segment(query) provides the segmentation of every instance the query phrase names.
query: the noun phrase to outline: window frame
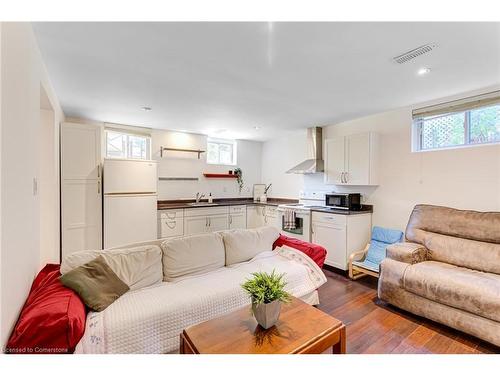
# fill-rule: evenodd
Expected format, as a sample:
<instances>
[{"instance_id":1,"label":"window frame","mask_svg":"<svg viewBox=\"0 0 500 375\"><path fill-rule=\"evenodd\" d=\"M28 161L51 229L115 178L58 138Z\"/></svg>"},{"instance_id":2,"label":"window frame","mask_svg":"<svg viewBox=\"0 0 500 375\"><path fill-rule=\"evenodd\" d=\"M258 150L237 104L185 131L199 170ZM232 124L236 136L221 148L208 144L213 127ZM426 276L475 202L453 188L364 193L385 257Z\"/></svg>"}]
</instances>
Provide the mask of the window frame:
<instances>
[{"instance_id":1,"label":"window frame","mask_svg":"<svg viewBox=\"0 0 500 375\"><path fill-rule=\"evenodd\" d=\"M442 117L450 116L459 113L463 113L464 117L464 144L445 146L430 148L422 148L424 135L423 132L424 119L433 116L425 116L417 117L412 120L412 152L425 152L445 150L491 145L500 145L500 140L494 141L473 143L471 140L471 111L477 110L494 106L499 104L488 104L486 105L472 108L460 111L452 111L439 115Z\"/></svg>"},{"instance_id":2,"label":"window frame","mask_svg":"<svg viewBox=\"0 0 500 375\"><path fill-rule=\"evenodd\" d=\"M233 139L224 139L207 137L207 150L206 163L211 165L232 166L236 166L237 164L237 141ZM218 156L218 162L213 162L209 161L208 153L209 143L213 143L219 145L223 144L226 145L231 145L232 147L232 156L233 162L231 163L221 163L220 160L220 151L219 149Z\"/></svg>"},{"instance_id":3,"label":"window frame","mask_svg":"<svg viewBox=\"0 0 500 375\"><path fill-rule=\"evenodd\" d=\"M151 145L152 141L151 139L151 135L142 133L138 133L121 129L111 128L104 128L105 135L104 139L105 147L105 157L109 159L128 160L151 160L152 156ZM114 133L123 135L127 136L126 147L126 157L116 157L108 155L108 133ZM131 147L130 136L144 138L146 141L146 153L145 158L137 158L131 157Z\"/></svg>"}]
</instances>

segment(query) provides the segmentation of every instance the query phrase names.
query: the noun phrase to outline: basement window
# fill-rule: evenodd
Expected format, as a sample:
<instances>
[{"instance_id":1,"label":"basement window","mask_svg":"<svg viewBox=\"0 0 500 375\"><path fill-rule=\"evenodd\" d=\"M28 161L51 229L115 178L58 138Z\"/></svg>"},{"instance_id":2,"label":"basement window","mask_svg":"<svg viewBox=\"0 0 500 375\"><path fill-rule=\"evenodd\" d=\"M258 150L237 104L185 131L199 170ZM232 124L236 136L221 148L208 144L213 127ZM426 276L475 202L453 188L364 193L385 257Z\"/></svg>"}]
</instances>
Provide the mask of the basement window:
<instances>
[{"instance_id":1,"label":"basement window","mask_svg":"<svg viewBox=\"0 0 500 375\"><path fill-rule=\"evenodd\" d=\"M236 165L237 161L237 144L235 140L224 139L220 139L208 138L207 143L207 163L210 164L227 165L232 166Z\"/></svg>"},{"instance_id":2,"label":"basement window","mask_svg":"<svg viewBox=\"0 0 500 375\"><path fill-rule=\"evenodd\" d=\"M413 151L423 151L488 144L500 143L500 92L480 96L420 109L413 111Z\"/></svg>"},{"instance_id":3,"label":"basement window","mask_svg":"<svg viewBox=\"0 0 500 375\"><path fill-rule=\"evenodd\" d=\"M109 158L128 159L149 160L151 157L151 137L144 135L112 130L106 130L106 157Z\"/></svg>"}]
</instances>

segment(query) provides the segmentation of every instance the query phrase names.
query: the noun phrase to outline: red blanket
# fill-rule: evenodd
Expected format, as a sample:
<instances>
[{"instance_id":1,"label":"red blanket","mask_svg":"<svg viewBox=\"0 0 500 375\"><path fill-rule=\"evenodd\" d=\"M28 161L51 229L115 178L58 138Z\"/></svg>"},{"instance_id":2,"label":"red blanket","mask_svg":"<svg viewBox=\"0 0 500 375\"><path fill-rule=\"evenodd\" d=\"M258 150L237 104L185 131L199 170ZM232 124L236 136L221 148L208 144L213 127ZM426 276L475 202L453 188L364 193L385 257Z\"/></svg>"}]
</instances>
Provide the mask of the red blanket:
<instances>
[{"instance_id":1,"label":"red blanket","mask_svg":"<svg viewBox=\"0 0 500 375\"><path fill-rule=\"evenodd\" d=\"M273 250L278 247L285 245L300 251L304 253L310 257L322 269L327 253L326 249L321 246L311 243L294 238L281 235L280 236L273 245Z\"/></svg>"}]
</instances>

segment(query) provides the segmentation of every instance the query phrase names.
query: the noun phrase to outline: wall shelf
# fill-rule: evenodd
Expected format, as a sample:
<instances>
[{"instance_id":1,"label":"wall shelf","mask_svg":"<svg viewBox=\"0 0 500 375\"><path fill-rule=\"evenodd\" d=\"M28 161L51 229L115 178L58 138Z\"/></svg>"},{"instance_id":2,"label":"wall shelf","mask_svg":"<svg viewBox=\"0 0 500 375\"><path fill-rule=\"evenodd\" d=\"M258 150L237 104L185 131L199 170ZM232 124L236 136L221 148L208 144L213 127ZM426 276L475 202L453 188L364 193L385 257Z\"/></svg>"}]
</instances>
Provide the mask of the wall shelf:
<instances>
[{"instance_id":1,"label":"wall shelf","mask_svg":"<svg viewBox=\"0 0 500 375\"><path fill-rule=\"evenodd\" d=\"M162 181L197 181L200 179L197 177L159 177L159 180Z\"/></svg>"},{"instance_id":2,"label":"wall shelf","mask_svg":"<svg viewBox=\"0 0 500 375\"><path fill-rule=\"evenodd\" d=\"M163 157L163 153L166 151L184 152L193 153L197 153L198 155L198 159L200 159L200 155L206 151L202 150L186 149L177 148L165 147L161 146L160 149L160 156Z\"/></svg>"},{"instance_id":3,"label":"wall shelf","mask_svg":"<svg viewBox=\"0 0 500 375\"><path fill-rule=\"evenodd\" d=\"M235 174L227 174L213 173L203 173L204 177L209 178L237 178L237 175Z\"/></svg>"}]
</instances>

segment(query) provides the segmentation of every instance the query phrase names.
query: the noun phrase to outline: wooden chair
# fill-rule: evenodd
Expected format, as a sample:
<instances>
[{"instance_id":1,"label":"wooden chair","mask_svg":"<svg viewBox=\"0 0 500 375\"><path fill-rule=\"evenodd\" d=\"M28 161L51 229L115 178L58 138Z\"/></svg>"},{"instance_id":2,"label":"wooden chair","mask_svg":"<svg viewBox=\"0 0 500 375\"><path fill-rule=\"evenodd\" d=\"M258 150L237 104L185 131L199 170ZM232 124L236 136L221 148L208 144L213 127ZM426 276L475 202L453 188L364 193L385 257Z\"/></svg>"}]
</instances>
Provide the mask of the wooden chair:
<instances>
[{"instance_id":1,"label":"wooden chair","mask_svg":"<svg viewBox=\"0 0 500 375\"><path fill-rule=\"evenodd\" d=\"M358 279L367 275L370 275L378 278L380 264L385 257L385 250L388 245L402 241L403 236L403 232L397 230L384 228L375 226L372 231L371 242L367 244L363 250L351 254L349 258L349 277L354 280Z\"/></svg>"}]
</instances>

